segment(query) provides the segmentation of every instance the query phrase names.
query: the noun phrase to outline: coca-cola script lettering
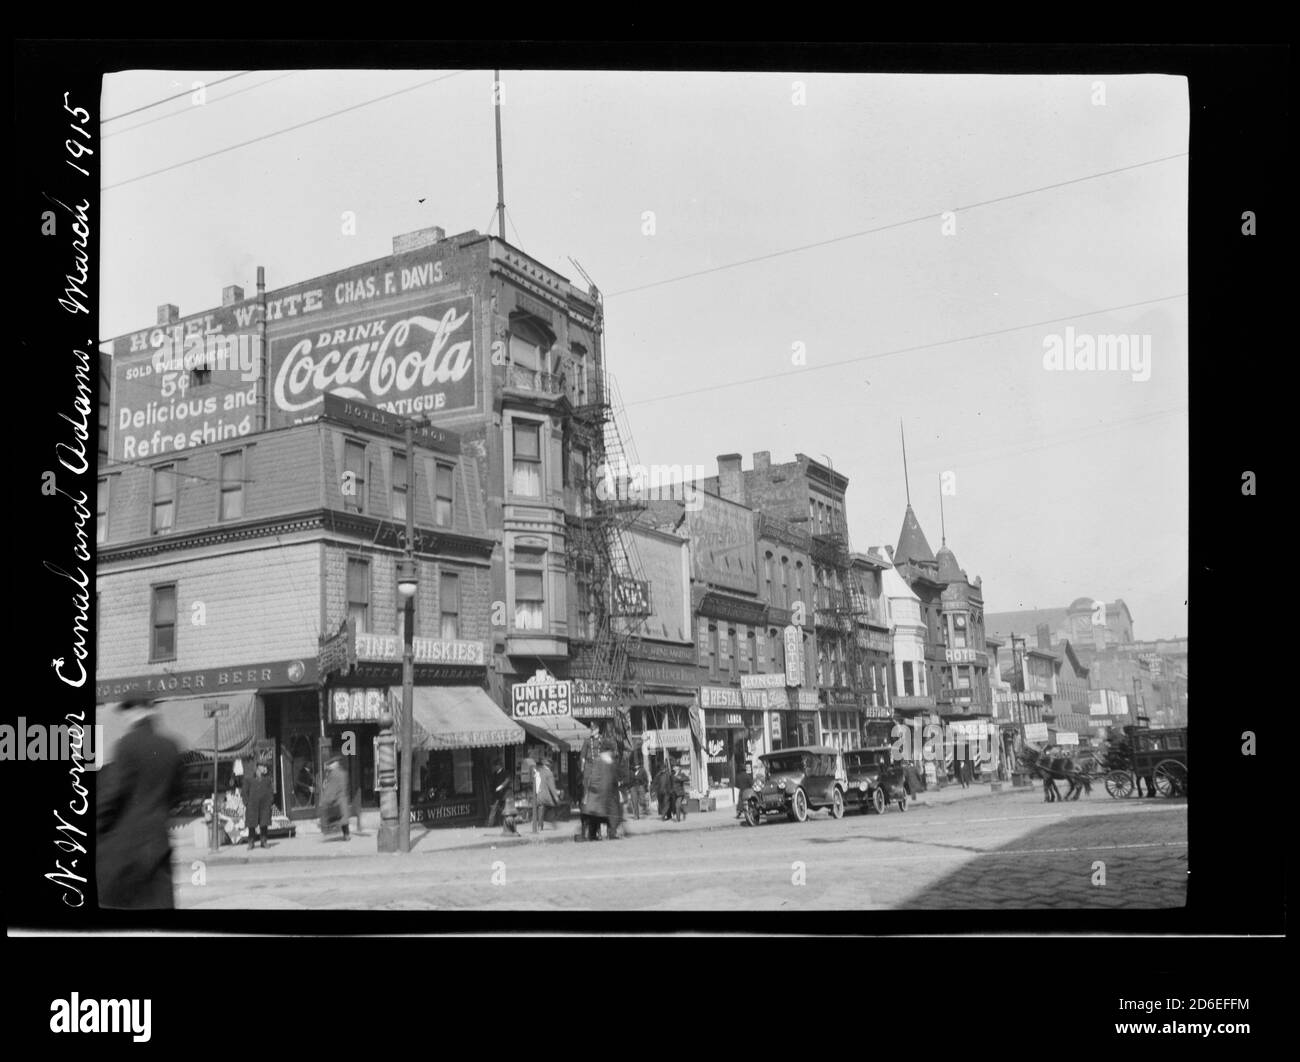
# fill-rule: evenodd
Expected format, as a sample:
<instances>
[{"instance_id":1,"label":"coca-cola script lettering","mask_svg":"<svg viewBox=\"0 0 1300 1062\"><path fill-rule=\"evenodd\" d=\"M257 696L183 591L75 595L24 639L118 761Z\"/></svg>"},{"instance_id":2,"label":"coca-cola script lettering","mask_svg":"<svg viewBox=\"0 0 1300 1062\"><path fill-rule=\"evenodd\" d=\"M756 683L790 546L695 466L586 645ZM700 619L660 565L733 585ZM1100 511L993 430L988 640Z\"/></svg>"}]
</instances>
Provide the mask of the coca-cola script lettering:
<instances>
[{"instance_id":1,"label":"coca-cola script lettering","mask_svg":"<svg viewBox=\"0 0 1300 1062\"><path fill-rule=\"evenodd\" d=\"M317 330L274 341L272 351L274 411L274 426L282 426L318 414L323 395L328 393L366 403L401 416L474 409L476 398L473 349L472 299L464 297L413 312L374 316L329 330Z\"/></svg>"}]
</instances>

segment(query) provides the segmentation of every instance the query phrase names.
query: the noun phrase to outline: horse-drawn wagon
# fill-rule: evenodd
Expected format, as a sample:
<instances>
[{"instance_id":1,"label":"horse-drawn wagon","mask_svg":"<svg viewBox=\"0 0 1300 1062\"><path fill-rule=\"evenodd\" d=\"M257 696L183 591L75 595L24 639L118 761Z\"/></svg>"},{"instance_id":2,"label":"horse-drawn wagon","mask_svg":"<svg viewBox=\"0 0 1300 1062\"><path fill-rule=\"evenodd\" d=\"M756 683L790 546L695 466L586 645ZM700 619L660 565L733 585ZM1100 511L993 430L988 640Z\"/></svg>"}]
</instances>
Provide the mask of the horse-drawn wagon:
<instances>
[{"instance_id":1,"label":"horse-drawn wagon","mask_svg":"<svg viewBox=\"0 0 1300 1062\"><path fill-rule=\"evenodd\" d=\"M1167 797L1188 795L1188 728L1149 729L1145 727L1127 728L1131 743L1131 755L1128 767L1111 770L1106 776L1105 784L1107 792L1114 798L1124 798L1136 794L1141 797L1141 783L1146 782L1148 797L1156 794Z\"/></svg>"}]
</instances>

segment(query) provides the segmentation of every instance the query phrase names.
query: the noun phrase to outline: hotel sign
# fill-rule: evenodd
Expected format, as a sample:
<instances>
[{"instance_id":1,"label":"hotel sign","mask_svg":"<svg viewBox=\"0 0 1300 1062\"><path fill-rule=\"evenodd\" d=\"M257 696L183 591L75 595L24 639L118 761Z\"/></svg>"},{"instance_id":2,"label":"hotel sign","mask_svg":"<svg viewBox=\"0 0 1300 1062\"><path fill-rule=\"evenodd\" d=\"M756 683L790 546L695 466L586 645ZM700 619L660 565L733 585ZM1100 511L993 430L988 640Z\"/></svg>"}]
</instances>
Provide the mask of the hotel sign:
<instances>
[{"instance_id":1,"label":"hotel sign","mask_svg":"<svg viewBox=\"0 0 1300 1062\"><path fill-rule=\"evenodd\" d=\"M330 418L396 438L404 439L408 420L380 408L354 400L342 398L334 394L327 394L323 397L322 414ZM412 420L412 436L415 443L443 453L456 454L460 453L460 439L457 434L418 420Z\"/></svg>"},{"instance_id":2,"label":"hotel sign","mask_svg":"<svg viewBox=\"0 0 1300 1062\"><path fill-rule=\"evenodd\" d=\"M785 681L786 685L794 687L802 685L804 668L804 655L803 634L801 629L792 625L784 628L785 661L786 665Z\"/></svg>"},{"instance_id":3,"label":"hotel sign","mask_svg":"<svg viewBox=\"0 0 1300 1062\"><path fill-rule=\"evenodd\" d=\"M412 638L414 663L418 665L441 664L465 667L486 667L484 644L478 641L434 639L416 636ZM398 635L379 635L357 632L355 646L355 659L360 662L388 662L401 663L403 654L403 641Z\"/></svg>"},{"instance_id":4,"label":"hotel sign","mask_svg":"<svg viewBox=\"0 0 1300 1062\"><path fill-rule=\"evenodd\" d=\"M951 663L977 663L982 662L978 659L983 655L975 649L959 648L950 648L945 651L946 662Z\"/></svg>"}]
</instances>

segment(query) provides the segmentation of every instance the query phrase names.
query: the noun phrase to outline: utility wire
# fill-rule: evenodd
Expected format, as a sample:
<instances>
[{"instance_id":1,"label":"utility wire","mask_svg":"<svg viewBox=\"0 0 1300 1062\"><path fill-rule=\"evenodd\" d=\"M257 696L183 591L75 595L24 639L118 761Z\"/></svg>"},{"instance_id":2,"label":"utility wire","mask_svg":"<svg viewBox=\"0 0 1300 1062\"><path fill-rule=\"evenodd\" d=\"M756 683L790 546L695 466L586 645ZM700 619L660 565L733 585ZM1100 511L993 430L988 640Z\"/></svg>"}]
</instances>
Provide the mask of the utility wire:
<instances>
[{"instance_id":1,"label":"utility wire","mask_svg":"<svg viewBox=\"0 0 1300 1062\"><path fill-rule=\"evenodd\" d=\"M109 185L101 186L101 191L106 191L165 173L279 136L283 134L301 129L424 87L462 75L467 71L455 71L411 86L286 127L195 157Z\"/></svg>"},{"instance_id":2,"label":"utility wire","mask_svg":"<svg viewBox=\"0 0 1300 1062\"><path fill-rule=\"evenodd\" d=\"M608 298L646 290L689 279L829 245L925 221L932 221L943 216L944 211L919 216L807 244L712 267L604 294ZM1188 152L1184 152L1071 179L977 202L951 208L950 212L957 213L1083 182L1188 156Z\"/></svg>"},{"instance_id":3,"label":"utility wire","mask_svg":"<svg viewBox=\"0 0 1300 1062\"><path fill-rule=\"evenodd\" d=\"M624 406L636 406L777 379L786 379L845 365L931 349L948 345L1009 334L1014 332L1101 314L1121 311L1186 297L1186 292L1146 300L1027 323L996 330L832 361L819 365L805 367L796 372L779 372L626 402Z\"/></svg>"},{"instance_id":4,"label":"utility wire","mask_svg":"<svg viewBox=\"0 0 1300 1062\"><path fill-rule=\"evenodd\" d=\"M190 96L196 89L191 88L174 95L169 96L113 116L101 119L101 125L160 105L183 97ZM253 71L243 71L219 79L215 81L202 83L205 89L251 73Z\"/></svg>"},{"instance_id":5,"label":"utility wire","mask_svg":"<svg viewBox=\"0 0 1300 1062\"><path fill-rule=\"evenodd\" d=\"M195 109L193 107L158 116L129 127L101 134L101 141L145 127L167 119L188 114L193 114ZM259 83L241 88L216 98L204 105L210 106L246 92L261 88L301 72L302 71L289 71Z\"/></svg>"}]
</instances>

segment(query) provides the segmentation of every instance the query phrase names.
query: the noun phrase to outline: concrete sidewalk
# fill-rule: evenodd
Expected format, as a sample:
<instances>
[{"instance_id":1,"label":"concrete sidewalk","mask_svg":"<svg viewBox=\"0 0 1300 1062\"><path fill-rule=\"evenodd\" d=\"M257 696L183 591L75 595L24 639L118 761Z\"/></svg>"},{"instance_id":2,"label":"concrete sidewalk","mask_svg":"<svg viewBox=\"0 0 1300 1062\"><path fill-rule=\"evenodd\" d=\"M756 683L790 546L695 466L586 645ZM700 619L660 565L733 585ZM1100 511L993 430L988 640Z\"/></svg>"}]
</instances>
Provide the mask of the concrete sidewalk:
<instances>
[{"instance_id":1,"label":"concrete sidewalk","mask_svg":"<svg viewBox=\"0 0 1300 1062\"><path fill-rule=\"evenodd\" d=\"M322 837L316 820L297 820L297 837L269 840L267 849L247 849L247 845L225 846L217 854L193 843L193 830L187 830L172 841L174 857L184 865L200 860L209 865L272 863L377 857L377 835L380 821L378 810L367 810L362 819L363 831L352 830L352 840L344 841L338 832ZM454 849L505 848L539 844L574 843L581 824L576 814L570 820L547 824L545 832L533 834L530 820L522 823L518 835L504 835L499 827L434 828L412 827L412 855L433 854ZM731 805L714 811L688 814L681 823L664 821L654 814L637 819L626 819L628 839L659 833L693 833L721 829L744 828ZM956 785L922 792L909 801L909 810L991 796L1037 793L1033 787L1016 789L1006 782L999 791L993 791L989 783L974 783L968 790ZM826 817L827 810L810 813ZM895 808L887 808L886 814L897 813Z\"/></svg>"}]
</instances>

